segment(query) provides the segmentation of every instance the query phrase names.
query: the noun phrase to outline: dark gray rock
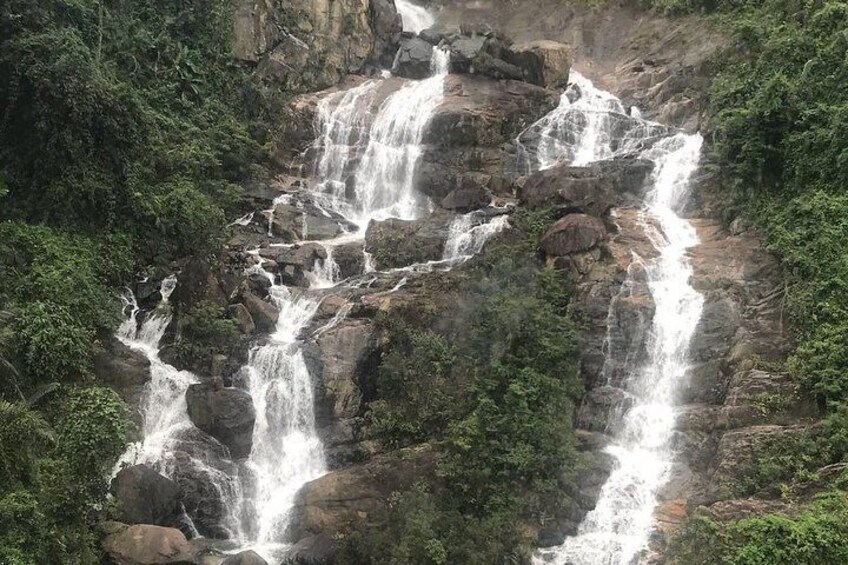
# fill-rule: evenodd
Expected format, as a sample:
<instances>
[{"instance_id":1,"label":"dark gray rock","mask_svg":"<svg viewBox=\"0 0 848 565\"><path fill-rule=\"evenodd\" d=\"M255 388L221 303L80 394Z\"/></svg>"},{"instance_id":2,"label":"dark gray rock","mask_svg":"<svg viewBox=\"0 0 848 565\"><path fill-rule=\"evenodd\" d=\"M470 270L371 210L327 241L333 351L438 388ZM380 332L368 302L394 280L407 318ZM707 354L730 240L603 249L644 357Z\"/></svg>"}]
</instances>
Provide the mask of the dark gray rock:
<instances>
[{"instance_id":1,"label":"dark gray rock","mask_svg":"<svg viewBox=\"0 0 848 565\"><path fill-rule=\"evenodd\" d=\"M240 331L244 334L251 334L257 329L250 313L244 305L239 303L228 306L228 315L237 322Z\"/></svg>"},{"instance_id":2,"label":"dark gray rock","mask_svg":"<svg viewBox=\"0 0 848 565\"><path fill-rule=\"evenodd\" d=\"M403 39L401 42L392 66L392 73L397 76L414 79L422 79L431 76L431 63L433 48L431 44L424 40L417 37L407 39Z\"/></svg>"},{"instance_id":3,"label":"dark gray rock","mask_svg":"<svg viewBox=\"0 0 848 565\"><path fill-rule=\"evenodd\" d=\"M491 201L492 197L491 193L483 186L466 178L460 187L453 190L444 197L440 203L441 207L446 209L464 213L473 211L488 206Z\"/></svg>"},{"instance_id":4,"label":"dark gray rock","mask_svg":"<svg viewBox=\"0 0 848 565\"><path fill-rule=\"evenodd\" d=\"M599 245L606 237L606 228L600 219L584 214L569 214L556 222L542 237L540 244L543 251L549 255L556 256L562 256L590 250Z\"/></svg>"},{"instance_id":5,"label":"dark gray rock","mask_svg":"<svg viewBox=\"0 0 848 565\"><path fill-rule=\"evenodd\" d=\"M336 542L329 536L322 534L305 537L291 547L282 565L332 565L336 562L335 559L337 548Z\"/></svg>"},{"instance_id":6,"label":"dark gray rock","mask_svg":"<svg viewBox=\"0 0 848 565\"><path fill-rule=\"evenodd\" d=\"M148 465L140 464L121 469L112 481L110 489L117 502L120 520L128 524L140 524L173 525L177 517L181 512L181 491L179 485L172 480L158 473Z\"/></svg>"},{"instance_id":7,"label":"dark gray rock","mask_svg":"<svg viewBox=\"0 0 848 565\"><path fill-rule=\"evenodd\" d=\"M577 167L565 165L558 165L553 167L532 173L525 180L519 192L520 202L530 207L557 207L566 212L577 212L599 217L605 215L615 202L611 179L597 167Z\"/></svg>"},{"instance_id":8,"label":"dark gray rock","mask_svg":"<svg viewBox=\"0 0 848 565\"><path fill-rule=\"evenodd\" d=\"M450 219L446 213L436 213L418 220L406 220L392 219L370 222L366 234L366 251L372 254L378 268L397 268L428 261L441 259L446 241Z\"/></svg>"},{"instance_id":9,"label":"dark gray rock","mask_svg":"<svg viewBox=\"0 0 848 565\"><path fill-rule=\"evenodd\" d=\"M276 308L270 303L261 299L253 293L247 292L242 294L242 304L250 315L257 329L262 332L269 332L274 331L279 314Z\"/></svg>"},{"instance_id":10,"label":"dark gray rock","mask_svg":"<svg viewBox=\"0 0 848 565\"><path fill-rule=\"evenodd\" d=\"M369 16L374 44L372 54L373 59L380 65L386 67L392 64L393 58L397 50L402 29L402 21L393 0L369 0Z\"/></svg>"},{"instance_id":11,"label":"dark gray rock","mask_svg":"<svg viewBox=\"0 0 848 565\"><path fill-rule=\"evenodd\" d=\"M237 554L228 556L220 565L268 565L267 561L254 551L249 549L248 551L244 551Z\"/></svg>"},{"instance_id":12,"label":"dark gray rock","mask_svg":"<svg viewBox=\"0 0 848 565\"><path fill-rule=\"evenodd\" d=\"M227 446L233 458L238 459L247 457L251 451L253 431L256 414L250 394L243 390L232 388L220 388L215 382L190 385L186 393L187 410L190 418L197 427Z\"/></svg>"}]
</instances>

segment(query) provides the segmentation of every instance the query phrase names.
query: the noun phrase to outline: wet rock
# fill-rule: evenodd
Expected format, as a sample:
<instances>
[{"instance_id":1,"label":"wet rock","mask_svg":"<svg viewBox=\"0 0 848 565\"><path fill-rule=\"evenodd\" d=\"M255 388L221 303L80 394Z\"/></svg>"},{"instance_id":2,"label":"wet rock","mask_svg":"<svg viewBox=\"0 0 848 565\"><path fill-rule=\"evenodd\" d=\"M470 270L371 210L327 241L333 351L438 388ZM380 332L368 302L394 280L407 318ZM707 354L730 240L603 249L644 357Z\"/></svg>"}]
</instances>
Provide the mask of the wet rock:
<instances>
[{"instance_id":1,"label":"wet rock","mask_svg":"<svg viewBox=\"0 0 848 565\"><path fill-rule=\"evenodd\" d=\"M253 293L248 292L242 294L242 304L250 315L257 329L262 332L267 333L275 329L279 314L276 308L268 302L261 299Z\"/></svg>"},{"instance_id":2,"label":"wet rock","mask_svg":"<svg viewBox=\"0 0 848 565\"><path fill-rule=\"evenodd\" d=\"M250 394L243 390L232 388L223 388L214 382L190 385L186 393L187 411L190 418L197 427L227 446L233 458L238 459L247 457L251 451L253 431L256 414Z\"/></svg>"},{"instance_id":3,"label":"wet rock","mask_svg":"<svg viewBox=\"0 0 848 565\"><path fill-rule=\"evenodd\" d=\"M281 282L289 286L309 287L309 283L305 273L313 270L317 261L324 261L328 257L325 247L317 243L305 243L290 246L278 247L268 247L260 249L259 254L264 259L273 261L277 264L276 273L279 277Z\"/></svg>"},{"instance_id":4,"label":"wet rock","mask_svg":"<svg viewBox=\"0 0 848 565\"><path fill-rule=\"evenodd\" d=\"M582 429L591 431L608 432L613 431L612 427L620 423L621 417L633 404L634 398L620 388L608 386L602 386L588 391L582 402L577 414L576 425Z\"/></svg>"},{"instance_id":5,"label":"wet rock","mask_svg":"<svg viewBox=\"0 0 848 565\"><path fill-rule=\"evenodd\" d=\"M592 162L592 167L598 169L611 181L613 189L618 195L632 195L639 198L643 197L647 185L654 168L653 162L643 159L618 158Z\"/></svg>"},{"instance_id":6,"label":"wet rock","mask_svg":"<svg viewBox=\"0 0 848 565\"><path fill-rule=\"evenodd\" d=\"M348 244L336 246L333 250L333 258L339 269L339 275L342 280L362 273L364 270L365 259L363 251L364 243L359 241Z\"/></svg>"},{"instance_id":7,"label":"wet rock","mask_svg":"<svg viewBox=\"0 0 848 565\"><path fill-rule=\"evenodd\" d=\"M486 37L482 36L475 36L473 37L461 37L451 42L450 47L450 70L454 73L467 73L471 71L474 61L483 50L486 42Z\"/></svg>"},{"instance_id":8,"label":"wet rock","mask_svg":"<svg viewBox=\"0 0 848 565\"><path fill-rule=\"evenodd\" d=\"M398 47L398 43L402 29L402 21L393 0L369 0L369 15L374 43L372 55L372 59L380 66L387 67L391 65Z\"/></svg>"},{"instance_id":9,"label":"wet rock","mask_svg":"<svg viewBox=\"0 0 848 565\"><path fill-rule=\"evenodd\" d=\"M391 71L393 75L414 79L422 79L431 76L431 63L433 48L431 44L424 40L417 37L402 39L400 46L393 63Z\"/></svg>"},{"instance_id":10,"label":"wet rock","mask_svg":"<svg viewBox=\"0 0 848 565\"><path fill-rule=\"evenodd\" d=\"M600 219L584 214L569 214L554 223L542 237L540 243L542 250L549 255L562 256L579 252L587 251L599 245L606 237L606 228Z\"/></svg>"},{"instance_id":11,"label":"wet rock","mask_svg":"<svg viewBox=\"0 0 848 565\"><path fill-rule=\"evenodd\" d=\"M566 212L578 212L602 218L616 201L611 179L596 167L577 167L565 165L558 165L553 167L532 173L525 180L519 191L519 198L521 203L531 207L557 207Z\"/></svg>"},{"instance_id":12,"label":"wet rock","mask_svg":"<svg viewBox=\"0 0 848 565\"><path fill-rule=\"evenodd\" d=\"M93 360L93 369L98 382L108 386L117 392L133 411L133 418L136 423L141 424L141 415L138 411L146 385L150 378L150 362L143 354L128 347L114 337L110 337L101 341L100 345L96 348Z\"/></svg>"},{"instance_id":13,"label":"wet rock","mask_svg":"<svg viewBox=\"0 0 848 565\"><path fill-rule=\"evenodd\" d=\"M192 427L180 433L175 442L173 455L163 462L169 476L181 487L183 506L199 533L207 537L225 539L231 537L231 532L224 527L225 520L229 513L228 501L234 499L239 488L237 484L239 471L232 461L228 448L206 433Z\"/></svg>"},{"instance_id":14,"label":"wet rock","mask_svg":"<svg viewBox=\"0 0 848 565\"><path fill-rule=\"evenodd\" d=\"M239 329L242 334L252 334L256 329L254 321L246 307L240 303L239 303L228 306L228 313L229 317L235 320L238 325Z\"/></svg>"},{"instance_id":15,"label":"wet rock","mask_svg":"<svg viewBox=\"0 0 848 565\"><path fill-rule=\"evenodd\" d=\"M181 493L179 486L175 482L160 474L147 465L142 464L122 468L112 481L110 489L117 502L120 520L128 524L141 524L172 525L177 515L181 513L180 501Z\"/></svg>"},{"instance_id":16,"label":"wet rock","mask_svg":"<svg viewBox=\"0 0 848 565\"><path fill-rule=\"evenodd\" d=\"M249 549L248 551L244 551L237 554L228 556L220 565L268 565L267 561L254 551Z\"/></svg>"},{"instance_id":17,"label":"wet rock","mask_svg":"<svg viewBox=\"0 0 848 565\"><path fill-rule=\"evenodd\" d=\"M177 529L151 525L128 525L116 522L107 522L100 527L106 534L102 542L103 555L103 563L107 565L194 565L192 548L183 533Z\"/></svg>"},{"instance_id":18,"label":"wet rock","mask_svg":"<svg viewBox=\"0 0 848 565\"><path fill-rule=\"evenodd\" d=\"M420 38L434 46L436 46L445 38L446 34L437 27L434 27L423 30L418 34Z\"/></svg>"},{"instance_id":19,"label":"wet rock","mask_svg":"<svg viewBox=\"0 0 848 565\"><path fill-rule=\"evenodd\" d=\"M466 178L460 187L453 190L444 197L440 204L442 208L459 212L464 213L470 212L488 206L491 201L492 196L488 189L481 185Z\"/></svg>"},{"instance_id":20,"label":"wet rock","mask_svg":"<svg viewBox=\"0 0 848 565\"><path fill-rule=\"evenodd\" d=\"M445 214L434 214L428 217L417 220L408 220L390 219L383 221L371 221L367 229L365 250L373 255L374 260L379 269L404 267L417 263L441 259L448 231L449 219Z\"/></svg>"},{"instance_id":21,"label":"wet rock","mask_svg":"<svg viewBox=\"0 0 848 565\"><path fill-rule=\"evenodd\" d=\"M330 536L318 534L318 535L306 537L294 544L288 552L286 557L282 565L333 565L336 561L337 544Z\"/></svg>"}]
</instances>

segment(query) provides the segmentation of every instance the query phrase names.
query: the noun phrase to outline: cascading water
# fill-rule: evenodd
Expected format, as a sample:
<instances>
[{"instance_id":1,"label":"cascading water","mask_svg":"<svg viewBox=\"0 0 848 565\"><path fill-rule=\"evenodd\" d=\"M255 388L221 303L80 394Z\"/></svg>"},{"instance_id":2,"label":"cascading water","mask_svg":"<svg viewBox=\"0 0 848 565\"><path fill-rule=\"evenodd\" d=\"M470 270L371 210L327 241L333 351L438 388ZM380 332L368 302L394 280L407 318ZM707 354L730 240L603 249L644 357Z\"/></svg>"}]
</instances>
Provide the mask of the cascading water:
<instances>
[{"instance_id":1,"label":"cascading water","mask_svg":"<svg viewBox=\"0 0 848 565\"><path fill-rule=\"evenodd\" d=\"M265 553L274 554L285 534L296 494L305 483L322 475L325 469L322 444L316 433L314 415L313 385L301 349L301 334L312 319L321 299L307 290L298 292L281 285L273 285L270 289L272 300L280 312L276 328L266 344L254 349L245 368L247 389L253 398L257 416L254 428L253 447L246 464L249 479L239 502L239 538L245 545L256 545Z\"/></svg>"},{"instance_id":2,"label":"cascading water","mask_svg":"<svg viewBox=\"0 0 848 565\"><path fill-rule=\"evenodd\" d=\"M615 467L602 489L595 509L587 515L575 536L566 539L561 546L541 550L534 559L535 564L552 563L558 565L630 565L643 559L647 551L658 493L668 479L674 455L671 443L674 433L676 392L686 374L689 344L702 311L703 297L688 284L692 271L686 251L699 242L690 222L677 215L687 199L691 176L697 167L702 140L699 134L668 133L658 139L667 128L631 116L629 126L615 131L622 105L609 94L600 92L582 77L577 77L581 98L567 101L535 127L551 137L540 144L536 167L548 167L559 161L552 148L559 147L565 155L564 160L582 164L643 148L637 155L654 162L655 166L645 208L643 225L659 253L658 257L645 265L648 285L656 307L645 366L633 373L624 385L633 405L623 413L608 451L616 460ZM569 122L576 130L576 135L563 129ZM657 230L647 219L655 220Z\"/></svg>"},{"instance_id":3,"label":"cascading water","mask_svg":"<svg viewBox=\"0 0 848 565\"><path fill-rule=\"evenodd\" d=\"M398 12L401 16L403 24L403 31L415 33L418 33L433 26L435 22L435 17L425 8L414 4L408 0L396 0L395 3Z\"/></svg>"},{"instance_id":4,"label":"cascading water","mask_svg":"<svg viewBox=\"0 0 848 565\"><path fill-rule=\"evenodd\" d=\"M557 163L564 162L577 166L640 150L645 143L668 133L669 127L643 120L637 115L638 111L628 114L621 102L611 94L597 88L587 79L575 71L571 71L569 85L561 96L560 103L556 109L532 125L517 138L520 166L528 171L550 168Z\"/></svg>"}]
</instances>

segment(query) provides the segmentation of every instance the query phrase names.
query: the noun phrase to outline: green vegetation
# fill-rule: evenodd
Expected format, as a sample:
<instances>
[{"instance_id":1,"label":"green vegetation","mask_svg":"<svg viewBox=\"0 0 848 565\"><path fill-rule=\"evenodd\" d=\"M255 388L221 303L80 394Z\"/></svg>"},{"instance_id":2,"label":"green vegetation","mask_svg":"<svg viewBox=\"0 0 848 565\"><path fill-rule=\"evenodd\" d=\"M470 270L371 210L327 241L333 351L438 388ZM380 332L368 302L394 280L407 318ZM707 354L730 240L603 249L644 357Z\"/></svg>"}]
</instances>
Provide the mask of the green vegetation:
<instances>
[{"instance_id":1,"label":"green vegetation","mask_svg":"<svg viewBox=\"0 0 848 565\"><path fill-rule=\"evenodd\" d=\"M0 417L0 473L0 563L16 565L50 563L88 564L98 561L91 526L104 515L105 478L124 447L129 419L119 399L110 391L93 386L92 356L103 336L113 334L120 312L114 289L128 281L135 270L217 250L223 234L225 209L239 196L238 184L265 162L266 93L231 56L232 0L187 0L175 3L152 0L5 0L0 15ZM179 351L188 361L231 337L229 322L202 306L188 315L183 331L198 337L198 344ZM39 403L29 406L25 400L41 396Z\"/></svg>"},{"instance_id":2,"label":"green vegetation","mask_svg":"<svg viewBox=\"0 0 848 565\"><path fill-rule=\"evenodd\" d=\"M62 387L52 398L41 414L25 404L0 401L0 456L3 460L0 470L0 563L12 565L34 565L53 562L87 565L98 560L92 526L107 515L108 507L103 507L106 485L104 476L125 447L130 425L126 406L111 390L95 387Z\"/></svg>"},{"instance_id":3,"label":"green vegetation","mask_svg":"<svg viewBox=\"0 0 848 565\"><path fill-rule=\"evenodd\" d=\"M578 352L575 327L567 310L572 293L562 274L537 266L532 253L543 218L523 212L517 217L519 228L488 248L474 273L458 292L457 306L446 312L435 306L381 320L390 342L380 367L376 394L382 400L373 407L372 419L375 432L389 445L407 445L422 441L436 441L443 453L432 481L394 496L388 530L378 532L357 529L345 539L343 563L480 564L522 562L531 547L523 526L558 514L567 498L570 473L578 463L570 421L573 403L580 393L577 366Z\"/></svg>"},{"instance_id":4,"label":"green vegetation","mask_svg":"<svg viewBox=\"0 0 848 565\"><path fill-rule=\"evenodd\" d=\"M739 520L723 526L706 516L699 516L691 520L682 534L676 539L669 552L672 562L681 565L697 564L746 565L816 565L848 562L848 498L840 491L821 495L812 504L792 516L777 514Z\"/></svg>"}]
</instances>

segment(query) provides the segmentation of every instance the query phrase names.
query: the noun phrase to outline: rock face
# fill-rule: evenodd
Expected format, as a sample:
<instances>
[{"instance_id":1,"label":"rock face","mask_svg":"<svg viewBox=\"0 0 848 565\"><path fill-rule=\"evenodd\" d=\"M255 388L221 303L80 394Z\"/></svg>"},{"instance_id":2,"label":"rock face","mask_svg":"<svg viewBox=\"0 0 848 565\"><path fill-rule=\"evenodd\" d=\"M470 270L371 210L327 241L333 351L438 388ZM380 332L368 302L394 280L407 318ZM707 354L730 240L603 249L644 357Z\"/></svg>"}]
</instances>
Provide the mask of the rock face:
<instances>
[{"instance_id":1,"label":"rock face","mask_svg":"<svg viewBox=\"0 0 848 565\"><path fill-rule=\"evenodd\" d=\"M146 465L141 464L121 469L111 483L111 491L117 502L121 521L130 524L143 524L170 525L174 523L177 515L181 512L180 504L181 492L179 485Z\"/></svg>"},{"instance_id":2,"label":"rock face","mask_svg":"<svg viewBox=\"0 0 848 565\"><path fill-rule=\"evenodd\" d=\"M294 511L293 528L289 535L291 539L299 540L315 535L323 534L331 537L349 524L374 525L383 524L387 518L387 500L392 493L409 487L416 481L433 472L436 459L434 452L425 445L418 448L403 450L384 456L375 456L365 463L332 472L305 485L299 494Z\"/></svg>"},{"instance_id":3,"label":"rock face","mask_svg":"<svg viewBox=\"0 0 848 565\"><path fill-rule=\"evenodd\" d=\"M145 386L150 378L150 361L141 353L133 350L114 338L103 341L101 346L96 350L93 361L94 373L100 383L104 383L114 389L128 405L133 408L133 419L137 424L141 424L141 416L138 411Z\"/></svg>"},{"instance_id":4,"label":"rock face","mask_svg":"<svg viewBox=\"0 0 848 565\"><path fill-rule=\"evenodd\" d=\"M375 328L370 321L351 319L317 335L305 345L304 352L310 371L316 382L315 409L316 424L323 438L329 465L333 467L361 459L362 450L358 443L361 439L359 431L362 425L361 418L364 411L364 389L376 370L379 352Z\"/></svg>"},{"instance_id":5,"label":"rock face","mask_svg":"<svg viewBox=\"0 0 848 565\"><path fill-rule=\"evenodd\" d=\"M448 231L449 217L439 214L416 220L406 220L392 219L370 222L366 232L366 251L372 254L377 265L381 269L402 267L417 263L441 259Z\"/></svg>"},{"instance_id":6,"label":"rock face","mask_svg":"<svg viewBox=\"0 0 848 565\"><path fill-rule=\"evenodd\" d=\"M276 82L288 91L297 92L320 89L335 84L346 74L361 71L367 63L385 61L389 53L393 53L400 31L400 21L393 2L354 0L294 0L283 4L266 0L239 0L234 27L235 36L234 53L238 59L257 64L257 71L263 78Z\"/></svg>"},{"instance_id":7,"label":"rock face","mask_svg":"<svg viewBox=\"0 0 848 565\"><path fill-rule=\"evenodd\" d=\"M524 182L519 191L520 202L531 207L555 207L567 212L577 212L599 217L604 216L616 200L613 190L613 181L597 167L577 167L565 165L560 165L532 173Z\"/></svg>"},{"instance_id":8,"label":"rock face","mask_svg":"<svg viewBox=\"0 0 848 565\"><path fill-rule=\"evenodd\" d=\"M218 440L228 448L233 458L238 459L247 457L251 450L254 424L256 416L251 396L247 392L233 388L218 388L213 384L191 384L186 392L187 412L193 423L200 429Z\"/></svg>"},{"instance_id":9,"label":"rock face","mask_svg":"<svg viewBox=\"0 0 848 565\"><path fill-rule=\"evenodd\" d=\"M433 48L431 44L417 37L403 39L392 66L392 73L397 76L414 79L422 79L431 75L431 63Z\"/></svg>"},{"instance_id":10,"label":"rock face","mask_svg":"<svg viewBox=\"0 0 848 565\"><path fill-rule=\"evenodd\" d=\"M468 29L463 35L446 37L450 51L450 72L462 74L478 74L500 80L504 79L524 81L542 87L555 87L567 82L571 61L570 49L566 45L553 41L535 41L516 46L508 39L487 29L477 30Z\"/></svg>"},{"instance_id":11,"label":"rock face","mask_svg":"<svg viewBox=\"0 0 848 565\"><path fill-rule=\"evenodd\" d=\"M462 182L461 186L453 190L444 197L440 203L442 208L462 213L470 212L488 206L492 200L492 196L488 189L467 176Z\"/></svg>"},{"instance_id":12,"label":"rock face","mask_svg":"<svg viewBox=\"0 0 848 565\"><path fill-rule=\"evenodd\" d=\"M606 237L606 229L601 219L584 214L569 214L556 222L542 237L540 244L543 251L550 255L557 256L562 256L591 250L602 242Z\"/></svg>"},{"instance_id":13,"label":"rock face","mask_svg":"<svg viewBox=\"0 0 848 565\"><path fill-rule=\"evenodd\" d=\"M190 544L180 530L151 525L128 525L110 521L101 527L107 534L102 542L104 557L103 562L108 565L194 565L193 552Z\"/></svg>"},{"instance_id":14,"label":"rock face","mask_svg":"<svg viewBox=\"0 0 848 565\"><path fill-rule=\"evenodd\" d=\"M416 177L416 189L439 202L455 189L467 186L469 182L483 187L495 195L512 196L513 187L507 179L513 171L514 157L507 153L507 145L523 130L557 105L559 99L554 92L524 82L512 81L501 83L482 77L466 75L449 75L445 80L445 99L434 112L423 138L424 146Z\"/></svg>"}]
</instances>

